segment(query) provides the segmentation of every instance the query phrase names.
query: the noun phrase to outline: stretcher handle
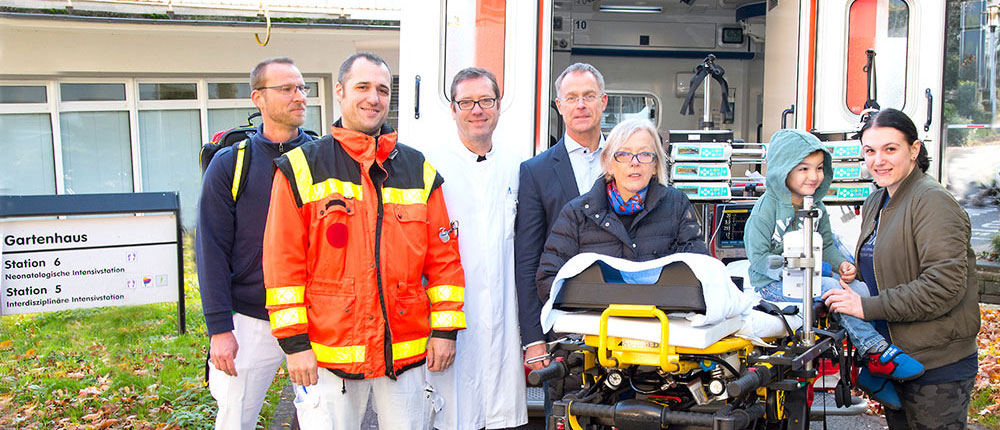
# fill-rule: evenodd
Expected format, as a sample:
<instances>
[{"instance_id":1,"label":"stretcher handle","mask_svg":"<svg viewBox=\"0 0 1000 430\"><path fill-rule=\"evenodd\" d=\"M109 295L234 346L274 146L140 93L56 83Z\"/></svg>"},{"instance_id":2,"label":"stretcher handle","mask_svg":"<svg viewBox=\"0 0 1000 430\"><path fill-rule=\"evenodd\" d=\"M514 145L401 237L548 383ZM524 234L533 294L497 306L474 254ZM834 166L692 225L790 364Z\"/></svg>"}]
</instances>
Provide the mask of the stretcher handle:
<instances>
[{"instance_id":1,"label":"stretcher handle","mask_svg":"<svg viewBox=\"0 0 1000 430\"><path fill-rule=\"evenodd\" d=\"M732 381L727 386L727 394L731 397L738 397L745 393L750 392L768 383L773 377L771 369L766 366L755 366L748 368L747 373Z\"/></svg>"},{"instance_id":2,"label":"stretcher handle","mask_svg":"<svg viewBox=\"0 0 1000 430\"><path fill-rule=\"evenodd\" d=\"M528 382L533 385L537 385L543 382L551 379L562 378L573 373L575 368L583 365L583 358L577 354L570 354L564 359L552 359L547 367L541 369L533 370L528 374Z\"/></svg>"},{"instance_id":3,"label":"stretcher handle","mask_svg":"<svg viewBox=\"0 0 1000 430\"><path fill-rule=\"evenodd\" d=\"M528 382L533 385L538 385L545 381L560 378L564 378L568 373L568 368L562 361L552 360L548 366L540 369L530 371L528 375Z\"/></svg>"},{"instance_id":4,"label":"stretcher handle","mask_svg":"<svg viewBox=\"0 0 1000 430\"><path fill-rule=\"evenodd\" d=\"M615 411L616 407L613 405L606 405L589 403L575 402L571 402L569 406L569 414L576 416L594 417L614 420Z\"/></svg>"}]
</instances>

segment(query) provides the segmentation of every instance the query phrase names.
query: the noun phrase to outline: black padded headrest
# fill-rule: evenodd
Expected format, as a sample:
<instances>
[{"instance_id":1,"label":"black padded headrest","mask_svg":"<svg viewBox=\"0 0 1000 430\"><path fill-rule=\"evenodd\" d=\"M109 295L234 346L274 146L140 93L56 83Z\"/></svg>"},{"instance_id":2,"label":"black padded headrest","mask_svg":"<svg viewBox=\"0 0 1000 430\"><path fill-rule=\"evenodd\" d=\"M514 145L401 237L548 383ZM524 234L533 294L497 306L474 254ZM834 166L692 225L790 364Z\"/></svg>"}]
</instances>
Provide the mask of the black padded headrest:
<instances>
[{"instance_id":1,"label":"black padded headrest","mask_svg":"<svg viewBox=\"0 0 1000 430\"><path fill-rule=\"evenodd\" d=\"M652 284L633 284L624 282L621 272L598 260L576 276L565 280L553 302L554 308L562 310L580 310L605 309L609 304L653 305L666 312L693 312L704 313L706 309L701 283L690 268L684 262L673 262L663 267L656 282Z\"/></svg>"}]
</instances>

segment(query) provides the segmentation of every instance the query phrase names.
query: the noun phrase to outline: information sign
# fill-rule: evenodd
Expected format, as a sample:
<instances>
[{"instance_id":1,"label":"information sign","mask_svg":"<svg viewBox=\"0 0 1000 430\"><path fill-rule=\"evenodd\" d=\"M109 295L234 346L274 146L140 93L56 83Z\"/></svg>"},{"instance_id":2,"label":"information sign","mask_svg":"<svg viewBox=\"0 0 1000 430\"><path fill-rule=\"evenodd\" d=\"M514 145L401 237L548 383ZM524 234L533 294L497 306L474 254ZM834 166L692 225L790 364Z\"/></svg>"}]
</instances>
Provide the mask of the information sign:
<instances>
[{"instance_id":1,"label":"information sign","mask_svg":"<svg viewBox=\"0 0 1000 430\"><path fill-rule=\"evenodd\" d=\"M177 214L130 216L110 216L90 218L0 220L0 236L2 243L0 275L0 315L57 311L66 309L143 304L179 301L179 284Z\"/></svg>"}]
</instances>

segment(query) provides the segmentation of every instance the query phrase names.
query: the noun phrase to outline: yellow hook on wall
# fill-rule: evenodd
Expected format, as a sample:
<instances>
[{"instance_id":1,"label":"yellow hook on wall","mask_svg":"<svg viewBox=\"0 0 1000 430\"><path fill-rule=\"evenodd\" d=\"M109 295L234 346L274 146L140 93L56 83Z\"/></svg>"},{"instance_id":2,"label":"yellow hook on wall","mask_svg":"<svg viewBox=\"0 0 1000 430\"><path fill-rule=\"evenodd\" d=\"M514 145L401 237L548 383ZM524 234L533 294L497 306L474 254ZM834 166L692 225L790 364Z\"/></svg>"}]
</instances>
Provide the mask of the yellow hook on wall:
<instances>
[{"instance_id":1,"label":"yellow hook on wall","mask_svg":"<svg viewBox=\"0 0 1000 430\"><path fill-rule=\"evenodd\" d=\"M271 30L271 22L268 10L264 1L261 1L260 8L265 18L266 24L266 32L264 40L262 41L257 33L254 34L256 40L259 46L266 46L269 41Z\"/></svg>"}]
</instances>

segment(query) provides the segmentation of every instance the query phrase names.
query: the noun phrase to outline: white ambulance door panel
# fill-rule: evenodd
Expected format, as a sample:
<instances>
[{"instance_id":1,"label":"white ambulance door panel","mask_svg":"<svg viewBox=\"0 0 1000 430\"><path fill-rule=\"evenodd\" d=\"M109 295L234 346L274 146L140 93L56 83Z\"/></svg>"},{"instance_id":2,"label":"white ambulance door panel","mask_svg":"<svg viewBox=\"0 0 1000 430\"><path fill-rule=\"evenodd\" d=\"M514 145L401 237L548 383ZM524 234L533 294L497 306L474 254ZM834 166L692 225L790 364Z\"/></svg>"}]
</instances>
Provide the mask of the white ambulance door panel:
<instances>
[{"instance_id":1,"label":"white ambulance door panel","mask_svg":"<svg viewBox=\"0 0 1000 430\"><path fill-rule=\"evenodd\" d=\"M536 127L535 114L535 91L538 14L540 7L534 2L498 0L442 0L436 1L404 2L400 30L399 131L401 141L422 150L458 137L450 108L450 84L455 74L465 67L482 67L495 74L500 88L501 115L492 139L499 149L514 152L525 159L533 154Z\"/></svg>"},{"instance_id":2,"label":"white ambulance door panel","mask_svg":"<svg viewBox=\"0 0 1000 430\"><path fill-rule=\"evenodd\" d=\"M800 59L806 57L799 39L805 36L801 30L801 12L800 0L783 0L773 5L769 5L766 13L764 69L763 114L762 139L766 141L773 133L782 128L783 116L787 128L799 128L805 125L803 120L800 125L801 112L799 99L804 97L804 92L799 90L801 77L805 76L806 70ZM794 113L782 116L782 112L788 109L794 109Z\"/></svg>"},{"instance_id":3,"label":"white ambulance door panel","mask_svg":"<svg viewBox=\"0 0 1000 430\"><path fill-rule=\"evenodd\" d=\"M856 130L868 96L867 49L874 49L875 87L873 91L879 107L901 109L915 122L920 137L934 158L939 159L944 38L945 2L938 0L827 0L818 3L814 121L814 128L818 130ZM938 175L936 163L932 163L930 174ZM929 103L931 115L928 119Z\"/></svg>"}]
</instances>

